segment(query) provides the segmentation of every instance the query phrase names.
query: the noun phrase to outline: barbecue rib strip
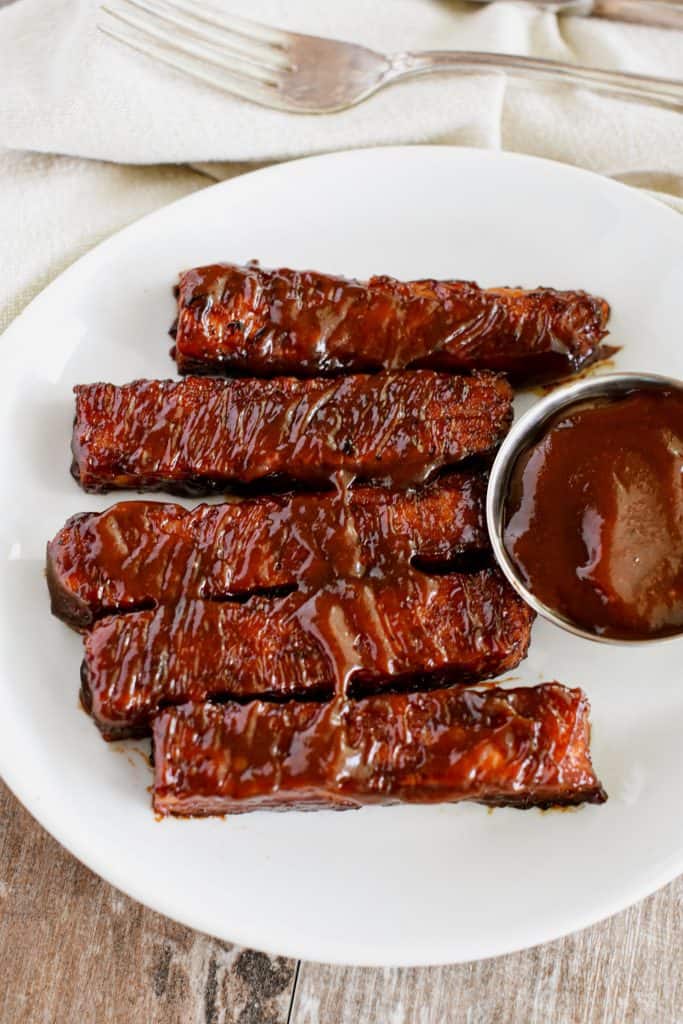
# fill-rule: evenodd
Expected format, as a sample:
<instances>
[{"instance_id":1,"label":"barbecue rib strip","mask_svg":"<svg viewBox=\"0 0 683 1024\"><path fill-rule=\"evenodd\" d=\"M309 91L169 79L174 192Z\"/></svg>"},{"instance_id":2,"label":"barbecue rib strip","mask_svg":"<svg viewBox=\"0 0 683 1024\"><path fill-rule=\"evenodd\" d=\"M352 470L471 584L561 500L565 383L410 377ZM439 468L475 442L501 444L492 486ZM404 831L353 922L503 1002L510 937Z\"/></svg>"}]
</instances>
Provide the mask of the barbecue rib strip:
<instances>
[{"instance_id":1,"label":"barbecue rib strip","mask_svg":"<svg viewBox=\"0 0 683 1024\"><path fill-rule=\"evenodd\" d=\"M154 808L157 813L187 816L233 813L272 808L352 808L367 804L454 802L464 800L520 807L601 803L607 798L592 768L589 750L589 702L581 690L551 684L511 690L441 690L427 693L385 695L337 704L289 703L277 706L258 701L245 705L188 704L162 711L153 723L153 742L155 767Z\"/></svg>"},{"instance_id":2,"label":"barbecue rib strip","mask_svg":"<svg viewBox=\"0 0 683 1024\"><path fill-rule=\"evenodd\" d=\"M278 599L253 598L244 604L183 600L178 605L105 618L96 623L86 638L82 678L82 701L107 739L147 734L151 718L161 706L213 698L296 697L328 697L350 680L353 691L368 692L389 687L475 681L515 668L527 653L533 615L497 570L490 569L469 575L425 576L414 571L403 578L379 582L339 580L309 594L294 594Z\"/></svg>"},{"instance_id":3,"label":"barbecue rib strip","mask_svg":"<svg viewBox=\"0 0 683 1024\"><path fill-rule=\"evenodd\" d=\"M47 547L47 576L54 615L81 629L105 614L177 602L182 597L220 599L257 591L314 583L327 575L346 576L383 572L417 557L423 565L442 566L462 555L485 551L489 546L484 509L486 477L478 472L454 472L415 490L401 491L363 486L329 494L261 497L217 505L201 505L190 511L176 504L140 501L120 502L103 513L87 513L71 517Z\"/></svg>"},{"instance_id":4,"label":"barbecue rib strip","mask_svg":"<svg viewBox=\"0 0 683 1024\"><path fill-rule=\"evenodd\" d=\"M329 374L420 367L453 371L488 369L509 373L519 384L568 375L596 359L610 311L606 301L580 291L501 289L485 290L470 282L429 280L401 282L388 277L375 277L366 283L313 272L222 264L189 270L180 276L174 353L180 373L244 373L256 376Z\"/></svg>"},{"instance_id":5,"label":"barbecue rib strip","mask_svg":"<svg viewBox=\"0 0 683 1024\"><path fill-rule=\"evenodd\" d=\"M74 458L72 472L86 491L101 492L115 488L160 489L196 494L264 481L282 481L311 487L328 483L333 474L342 470L362 478L405 485L425 480L433 470L471 456L491 453L504 437L512 417L511 390L504 378L485 373L464 377L418 371L326 379L223 380L191 377L181 381L138 381L122 386L95 384L76 387L76 414L72 444Z\"/></svg>"}]
</instances>

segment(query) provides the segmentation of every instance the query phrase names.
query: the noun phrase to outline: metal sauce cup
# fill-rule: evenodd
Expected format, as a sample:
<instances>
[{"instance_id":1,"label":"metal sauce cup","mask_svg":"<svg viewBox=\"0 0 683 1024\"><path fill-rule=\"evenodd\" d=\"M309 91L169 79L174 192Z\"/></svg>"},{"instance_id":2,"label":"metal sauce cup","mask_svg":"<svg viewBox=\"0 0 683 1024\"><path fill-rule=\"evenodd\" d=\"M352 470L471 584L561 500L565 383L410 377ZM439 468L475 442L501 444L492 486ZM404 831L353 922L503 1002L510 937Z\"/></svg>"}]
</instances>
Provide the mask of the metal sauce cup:
<instances>
[{"instance_id":1,"label":"metal sauce cup","mask_svg":"<svg viewBox=\"0 0 683 1024\"><path fill-rule=\"evenodd\" d=\"M514 424L498 452L491 471L487 494L487 524L493 549L497 562L510 583L520 595L536 612L555 625L585 639L608 644L647 644L667 642L680 636L682 632L671 636L627 639L599 635L581 627L541 601L527 588L517 567L504 546L505 510L511 475L518 458L543 436L551 420L578 403L597 399L618 397L634 390L658 390L683 392L683 382L666 376L644 373L614 373L579 381L566 387L559 388L538 402Z\"/></svg>"}]
</instances>

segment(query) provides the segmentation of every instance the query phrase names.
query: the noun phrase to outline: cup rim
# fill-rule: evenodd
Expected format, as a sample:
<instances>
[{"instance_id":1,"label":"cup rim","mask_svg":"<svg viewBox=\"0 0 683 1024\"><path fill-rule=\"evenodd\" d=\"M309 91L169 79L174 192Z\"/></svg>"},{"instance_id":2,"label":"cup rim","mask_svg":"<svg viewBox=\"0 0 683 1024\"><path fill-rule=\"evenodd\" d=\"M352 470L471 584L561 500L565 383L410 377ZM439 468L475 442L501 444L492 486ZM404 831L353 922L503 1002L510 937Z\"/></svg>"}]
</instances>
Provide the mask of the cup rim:
<instances>
[{"instance_id":1,"label":"cup rim","mask_svg":"<svg viewBox=\"0 0 683 1024\"><path fill-rule=\"evenodd\" d=\"M496 561L510 584L531 608L552 624L579 637L595 642L614 645L640 646L670 642L683 637L683 626L679 632L666 636L628 638L601 635L584 628L547 605L530 591L504 545L503 537L505 505L513 468L520 455L533 444L549 421L559 413L584 400L626 394L633 390L675 390L683 393L683 381L673 377L645 372L620 372L599 375L561 386L537 402L514 423L497 453L490 472L486 500L486 516L488 532Z\"/></svg>"}]
</instances>

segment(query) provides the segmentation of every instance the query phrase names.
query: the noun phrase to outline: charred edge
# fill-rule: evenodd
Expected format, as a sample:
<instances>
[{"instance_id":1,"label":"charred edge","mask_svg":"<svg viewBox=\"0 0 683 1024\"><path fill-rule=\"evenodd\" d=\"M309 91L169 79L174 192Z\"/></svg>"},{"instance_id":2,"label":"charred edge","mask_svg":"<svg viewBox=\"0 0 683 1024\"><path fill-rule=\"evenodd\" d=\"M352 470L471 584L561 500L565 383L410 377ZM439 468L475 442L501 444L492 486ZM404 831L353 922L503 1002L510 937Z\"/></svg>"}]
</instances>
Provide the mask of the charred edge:
<instances>
[{"instance_id":1,"label":"charred edge","mask_svg":"<svg viewBox=\"0 0 683 1024\"><path fill-rule=\"evenodd\" d=\"M55 561L51 556L50 543L47 547L46 570L46 579L51 601L51 613L56 617L71 627L80 632L88 628L93 623L93 614L88 604L66 587L56 570Z\"/></svg>"},{"instance_id":2,"label":"charred edge","mask_svg":"<svg viewBox=\"0 0 683 1024\"><path fill-rule=\"evenodd\" d=\"M104 618L108 617L156 610L159 606L159 602L152 598L146 598L136 602L131 603L123 606L107 607L105 606L98 610L94 617L95 622L99 621Z\"/></svg>"},{"instance_id":3,"label":"charred edge","mask_svg":"<svg viewBox=\"0 0 683 1024\"><path fill-rule=\"evenodd\" d=\"M410 673L396 677L382 676L369 677L361 672L354 674L347 685L345 696L350 700L358 700L369 697L396 694L428 692L439 689L483 684L488 677L482 674L469 673L455 669L440 669L432 672ZM145 737L150 734L153 720L161 711L188 703L188 697L180 697L175 700L163 700L142 719L118 725L103 720L93 713L93 700L87 663L84 659L81 666L81 702L86 712L90 714L104 738L108 740ZM234 694L228 691L211 693L202 698L203 703L223 706L230 703L245 706L255 702L277 705L292 703L326 703L333 699L335 690L328 682L300 690L284 693L268 690L251 693Z\"/></svg>"},{"instance_id":4,"label":"charred edge","mask_svg":"<svg viewBox=\"0 0 683 1024\"><path fill-rule=\"evenodd\" d=\"M52 614L81 634L95 624L106 618L156 610L165 605L153 598L146 598L139 601L111 607L103 606L94 610L79 598L64 588L48 564L47 575L48 585L52 599ZM276 600L290 595L299 589L297 584L269 587L258 587L241 592L212 595L202 594L199 599L213 603L243 605L255 597ZM54 594L52 581L54 580Z\"/></svg>"},{"instance_id":5,"label":"charred edge","mask_svg":"<svg viewBox=\"0 0 683 1024\"><path fill-rule=\"evenodd\" d=\"M156 735L151 722L150 727L150 732L151 742L149 760L150 765L154 767L156 763Z\"/></svg>"},{"instance_id":6,"label":"charred edge","mask_svg":"<svg viewBox=\"0 0 683 1024\"><path fill-rule=\"evenodd\" d=\"M107 617L157 610L160 603L151 598L128 604L112 607L105 606L94 609L76 595L64 587L49 561L46 572L48 587L51 597L51 612L60 620L80 633L86 632L96 623Z\"/></svg>"},{"instance_id":7,"label":"charred edge","mask_svg":"<svg viewBox=\"0 0 683 1024\"><path fill-rule=\"evenodd\" d=\"M254 378L266 380L293 375L302 379L324 378L335 379L351 374L365 374L373 376L387 371L388 367L378 361L351 359L344 363L327 364L319 363L309 366L302 362L294 366L288 361L275 362L267 366L246 365L223 355L195 357L186 355L178 350L176 345L173 352L180 375L207 376L223 376L231 378ZM483 370L483 366L454 366L446 361L441 366L433 354L409 362L402 369L408 370L431 369L443 372L455 373L458 377L469 378ZM177 318L169 330L169 335L177 340ZM489 372L508 377L508 371L492 367Z\"/></svg>"},{"instance_id":8,"label":"charred edge","mask_svg":"<svg viewBox=\"0 0 683 1024\"><path fill-rule=\"evenodd\" d=\"M124 739L144 738L150 734L150 723L146 721L119 726L100 720L93 712L93 698L92 691L87 663L85 659L81 663L80 675L81 683L79 694L81 705L88 715L92 718L103 738L108 742Z\"/></svg>"},{"instance_id":9,"label":"charred edge","mask_svg":"<svg viewBox=\"0 0 683 1024\"><path fill-rule=\"evenodd\" d=\"M72 425L72 432L71 436L70 449L72 456L72 460L70 466L70 474L82 488L80 468L78 456L76 434L76 429L78 421L78 397L76 400L76 411L73 418Z\"/></svg>"},{"instance_id":10,"label":"charred edge","mask_svg":"<svg viewBox=\"0 0 683 1024\"><path fill-rule=\"evenodd\" d=\"M503 795L499 798L491 798L477 802L489 807L506 807L519 810L528 810L532 809L549 810L566 807L578 806L585 803L592 804L604 804L609 797L601 784L597 783L594 787L586 788L580 788L562 793L547 799L536 797L530 794L517 795L513 794Z\"/></svg>"},{"instance_id":11,"label":"charred edge","mask_svg":"<svg viewBox=\"0 0 683 1024\"><path fill-rule=\"evenodd\" d=\"M203 703L221 706L228 704L236 704L244 706L260 701L268 704L283 705L290 703L305 703L322 704L330 702L334 696L334 689L325 683L302 691L284 694L273 691L265 691L261 693L235 695L228 693L211 694ZM188 702L181 701L176 704L165 703L160 706L159 711L175 706Z\"/></svg>"},{"instance_id":12,"label":"charred edge","mask_svg":"<svg viewBox=\"0 0 683 1024\"><path fill-rule=\"evenodd\" d=\"M607 362L615 357L621 351L623 346L603 343L600 344L580 362L576 368L576 372L581 372ZM558 385L563 382L557 381ZM607 332L602 333L607 335Z\"/></svg>"},{"instance_id":13,"label":"charred edge","mask_svg":"<svg viewBox=\"0 0 683 1024\"><path fill-rule=\"evenodd\" d=\"M93 702L88 669L85 659L81 666L81 680L80 697L81 705L93 720L103 738L108 742L116 740L146 738L153 734L153 723L156 717L166 710L188 703L188 698L180 698L175 701L168 700L160 702L148 716L141 720L117 725L99 718L92 710ZM270 691L247 694L215 693L203 699L202 703L223 706L229 704L244 706L257 702L278 705L297 703L326 704L333 700L334 692L332 687L322 684L302 691L283 694Z\"/></svg>"},{"instance_id":14,"label":"charred edge","mask_svg":"<svg viewBox=\"0 0 683 1024\"><path fill-rule=\"evenodd\" d=\"M346 693L349 699L357 700L375 696L429 692L437 689L476 685L485 681L487 677L481 674L469 673L456 669L437 669L433 671L417 672L394 676L369 676L361 670L353 674L348 683Z\"/></svg>"},{"instance_id":15,"label":"charred edge","mask_svg":"<svg viewBox=\"0 0 683 1024\"><path fill-rule=\"evenodd\" d=\"M474 550L464 550L454 553L451 557L444 559L431 559L415 555L409 560L412 568L426 575L432 575L441 576L456 573L462 575L471 575L494 566L494 561L490 547Z\"/></svg>"},{"instance_id":16,"label":"charred edge","mask_svg":"<svg viewBox=\"0 0 683 1024\"><path fill-rule=\"evenodd\" d=\"M240 365L225 359L204 357L200 359L184 355L175 344L171 350L171 357L176 361L178 373L182 376L216 376L240 379L249 378L268 380L283 376L295 376L302 379L324 378L335 379L351 374L366 374L372 376L387 371L385 366L366 363L354 363L349 366L328 367L319 365L310 367L299 364L295 368L288 364L275 364L266 368ZM555 358L536 355L529 358L529 363L503 368L491 366L489 371L507 379L515 389L521 389L554 381L585 367L596 358L593 352L582 358L555 354ZM459 377L468 378L481 371L484 367L438 365L433 358L425 357L409 363L404 369L409 371L426 369L454 373ZM167 333L177 341L177 334L172 327Z\"/></svg>"},{"instance_id":17,"label":"charred edge","mask_svg":"<svg viewBox=\"0 0 683 1024\"><path fill-rule=\"evenodd\" d=\"M102 482L91 478L84 482L81 475L78 460L74 455L71 466L71 474L84 492L95 494L106 494L124 490L134 490L140 494L162 492L172 495L186 497L201 497L215 495L233 495L239 497L253 497L289 494L300 495L333 493L335 489L331 477L323 477L305 482L294 479L282 473L268 475L247 483L229 479L220 480L199 475L189 476L181 481L165 478L139 479L136 486L128 482L118 485L109 480ZM494 442L488 452L467 457L435 468L426 479L410 485L409 490L423 487L452 473L477 472L487 474L494 460L500 442ZM361 472L354 479L352 484L364 486L385 486L386 478L372 475L370 470L367 475Z\"/></svg>"},{"instance_id":18,"label":"charred edge","mask_svg":"<svg viewBox=\"0 0 683 1024\"><path fill-rule=\"evenodd\" d=\"M266 368L255 368L234 363L222 357L196 359L176 351L175 357L180 375L207 376L224 376L232 378L254 378L265 380L294 375L301 379L312 379L316 378L335 379L351 374L365 374L373 376L385 371L386 367L377 363L353 361L349 365L329 366L322 365L308 366L300 364L295 367L286 363L276 363ZM469 376L468 372L464 371L458 376Z\"/></svg>"},{"instance_id":19,"label":"charred edge","mask_svg":"<svg viewBox=\"0 0 683 1024\"><path fill-rule=\"evenodd\" d=\"M289 494L309 494L334 493L334 487L329 478L307 484L292 479L283 474L273 474L248 483L232 482L228 485L218 484L211 490L241 497L254 497Z\"/></svg>"},{"instance_id":20,"label":"charred edge","mask_svg":"<svg viewBox=\"0 0 683 1024\"><path fill-rule=\"evenodd\" d=\"M570 352L549 352L542 356L536 356L532 365L521 360L518 366L510 369L506 374L512 386L519 391L537 387L556 387L568 382L597 363L609 357L605 352L606 347L598 343L595 346L582 354L574 354Z\"/></svg>"},{"instance_id":21,"label":"charred edge","mask_svg":"<svg viewBox=\"0 0 683 1024\"><path fill-rule=\"evenodd\" d=\"M530 387L535 387L543 394L547 394L575 380L579 376L586 376L600 366L608 365L621 350L623 346L607 344L602 344L582 360L575 363L569 372L562 376L548 381L541 381L536 387L532 382Z\"/></svg>"},{"instance_id":22,"label":"charred edge","mask_svg":"<svg viewBox=\"0 0 683 1024\"><path fill-rule=\"evenodd\" d=\"M297 583L268 587L254 587L242 592L211 595L202 594L202 600L220 604L245 604L253 597L265 598L274 600L289 596L300 588Z\"/></svg>"},{"instance_id":23,"label":"charred edge","mask_svg":"<svg viewBox=\"0 0 683 1024\"><path fill-rule=\"evenodd\" d=\"M136 725L119 727L100 722L94 715L92 717L103 739L107 742L112 742L127 739L141 739L148 738L151 734L151 723L138 724Z\"/></svg>"},{"instance_id":24,"label":"charred edge","mask_svg":"<svg viewBox=\"0 0 683 1024\"><path fill-rule=\"evenodd\" d=\"M544 811L559 810L584 804L602 804L608 799L601 785L588 788L579 788L556 793L551 797L541 797L528 793L521 794L507 793L478 800L471 801L490 808L507 808L523 811L533 809ZM238 802L230 801L229 809L219 797L207 798L197 797L176 801L168 787L162 787L165 791L160 794L155 790L153 799L155 812L160 815L186 819L209 816L232 816L259 809L258 804L251 801L243 801L247 806L240 806ZM267 805L261 808L274 812L296 809L302 811L328 810L341 811L360 809L363 805L362 799L355 803L351 799L345 800L331 788L314 804L309 803L297 804L295 795L287 804L279 806ZM453 803L470 802L470 798L464 796L459 799L442 799L441 803Z\"/></svg>"},{"instance_id":25,"label":"charred edge","mask_svg":"<svg viewBox=\"0 0 683 1024\"><path fill-rule=\"evenodd\" d=\"M82 481L76 460L72 464L72 475L86 493L97 494L115 493L120 490L132 490L139 494L145 494L161 492L176 496L187 497L202 497L216 495L232 495L240 497L253 497L289 494L311 494L332 493L334 489L332 482L325 478L305 484L290 478L283 474L271 475L246 484L231 480L218 480L201 476L189 477L182 481L165 479L143 480L137 481L137 486L127 483L118 486L109 480L102 482L91 479L86 482Z\"/></svg>"},{"instance_id":26,"label":"charred edge","mask_svg":"<svg viewBox=\"0 0 683 1024\"><path fill-rule=\"evenodd\" d=\"M232 817L263 808L248 802L246 806L233 803L228 809L223 806L219 810L213 798L201 798L183 799L182 805L174 800L173 796L166 791L165 786L161 794L155 790L153 797L153 809L160 819L168 817L184 820L192 820L205 817ZM341 802L337 793L332 797L322 798L315 803L306 802L300 803L294 801L283 806L267 806L268 813L280 813L284 811L295 810L305 813L321 810L339 812L361 810L362 804L349 801Z\"/></svg>"},{"instance_id":27,"label":"charred edge","mask_svg":"<svg viewBox=\"0 0 683 1024\"><path fill-rule=\"evenodd\" d=\"M430 480L440 480L456 475L467 473L484 475L487 479L498 449L503 439L499 442L494 443L490 451L468 456L455 463L449 463L438 468Z\"/></svg>"},{"instance_id":28,"label":"charred edge","mask_svg":"<svg viewBox=\"0 0 683 1024\"><path fill-rule=\"evenodd\" d=\"M79 695L82 707L89 715L92 715L92 690L90 684L89 672L86 661L84 658L81 663L80 672L80 679L81 683Z\"/></svg>"},{"instance_id":29,"label":"charred edge","mask_svg":"<svg viewBox=\"0 0 683 1024\"><path fill-rule=\"evenodd\" d=\"M178 496L198 497L222 494L240 497L254 497L290 494L295 495L319 495L334 492L335 488L331 478L324 477L306 482L291 478L284 474L272 474L247 483L232 480L219 481L202 477L193 477L181 482L170 480L154 481L152 485L141 483L136 489L139 494L160 491ZM489 455L471 457L439 467L418 483L411 484L410 489L426 486L439 478L444 473L456 470L460 472L480 470L486 473L492 464L498 444ZM369 470L367 475L361 472L355 477L352 486L386 486L386 477L373 476ZM94 493L105 493L119 489L108 483L103 485L97 484L85 486L84 490ZM129 484L122 489L131 489Z\"/></svg>"}]
</instances>

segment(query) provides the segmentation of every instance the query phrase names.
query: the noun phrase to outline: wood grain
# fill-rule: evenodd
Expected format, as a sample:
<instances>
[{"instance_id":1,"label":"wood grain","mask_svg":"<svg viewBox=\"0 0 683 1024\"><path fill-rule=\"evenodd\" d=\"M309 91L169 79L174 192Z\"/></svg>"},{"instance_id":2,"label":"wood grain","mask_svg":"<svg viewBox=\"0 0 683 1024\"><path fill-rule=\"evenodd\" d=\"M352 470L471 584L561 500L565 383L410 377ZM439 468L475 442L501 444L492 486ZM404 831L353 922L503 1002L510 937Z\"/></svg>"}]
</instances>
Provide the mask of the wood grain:
<instances>
[{"instance_id":1,"label":"wood grain","mask_svg":"<svg viewBox=\"0 0 683 1024\"><path fill-rule=\"evenodd\" d=\"M683 1024L683 878L644 902L602 924L565 939L522 953L477 963L441 968L403 970L342 968L306 963L292 961L232 946L177 925L131 901L84 868L42 830L0 782L0 951L0 1023L5 1024L346 1024L668 1024Z\"/></svg>"},{"instance_id":2,"label":"wood grain","mask_svg":"<svg viewBox=\"0 0 683 1024\"><path fill-rule=\"evenodd\" d=\"M5 1024L236 1024L286 1024L297 962L231 946L176 924L130 900L82 866L40 828L0 782L0 951L0 1023Z\"/></svg>"},{"instance_id":3,"label":"wood grain","mask_svg":"<svg viewBox=\"0 0 683 1024\"><path fill-rule=\"evenodd\" d=\"M599 925L559 941L517 954L480 962L449 967L408 970L341 968L305 963L301 965L292 1010L292 1024L375 1022L390 1024L499 1024L682 1024L683 1015L683 877L640 904Z\"/></svg>"}]
</instances>

